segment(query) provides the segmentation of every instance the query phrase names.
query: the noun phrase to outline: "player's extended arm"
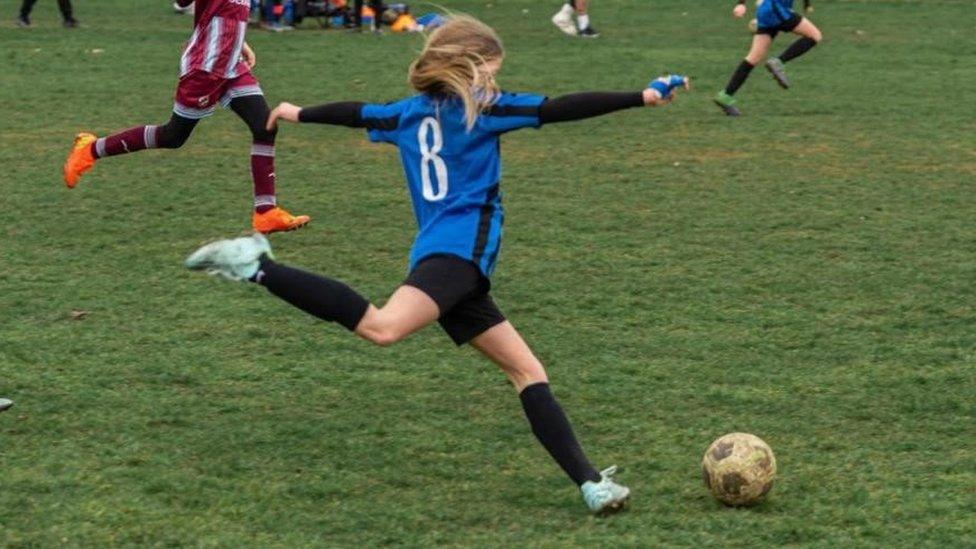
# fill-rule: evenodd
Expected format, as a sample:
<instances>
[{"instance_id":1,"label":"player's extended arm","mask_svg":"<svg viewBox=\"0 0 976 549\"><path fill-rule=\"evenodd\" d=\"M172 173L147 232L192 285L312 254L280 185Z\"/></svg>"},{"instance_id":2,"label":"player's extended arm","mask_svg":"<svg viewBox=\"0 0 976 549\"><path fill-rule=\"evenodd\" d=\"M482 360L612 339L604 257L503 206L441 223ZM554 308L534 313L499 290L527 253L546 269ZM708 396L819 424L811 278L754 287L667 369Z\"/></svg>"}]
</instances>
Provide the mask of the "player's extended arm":
<instances>
[{"instance_id":1,"label":"player's extended arm","mask_svg":"<svg viewBox=\"0 0 976 549\"><path fill-rule=\"evenodd\" d=\"M539 106L539 117L542 124L579 120L595 117L625 109L644 106L654 106L666 104L674 98L673 90L679 86L689 90L690 80L684 76L669 75L652 81L646 89L639 92L588 92L574 93L546 100Z\"/></svg>"},{"instance_id":2,"label":"player's extended arm","mask_svg":"<svg viewBox=\"0 0 976 549\"><path fill-rule=\"evenodd\" d=\"M305 108L286 102L281 103L271 111L266 126L269 131L275 128L279 119L297 123L313 123L339 125L355 128L362 128L366 126L361 114L365 102L347 101L326 104Z\"/></svg>"},{"instance_id":3,"label":"player's extended arm","mask_svg":"<svg viewBox=\"0 0 976 549\"><path fill-rule=\"evenodd\" d=\"M301 109L299 113L299 122L339 125L355 128L367 127L361 115L365 102L348 101L325 104Z\"/></svg>"}]
</instances>

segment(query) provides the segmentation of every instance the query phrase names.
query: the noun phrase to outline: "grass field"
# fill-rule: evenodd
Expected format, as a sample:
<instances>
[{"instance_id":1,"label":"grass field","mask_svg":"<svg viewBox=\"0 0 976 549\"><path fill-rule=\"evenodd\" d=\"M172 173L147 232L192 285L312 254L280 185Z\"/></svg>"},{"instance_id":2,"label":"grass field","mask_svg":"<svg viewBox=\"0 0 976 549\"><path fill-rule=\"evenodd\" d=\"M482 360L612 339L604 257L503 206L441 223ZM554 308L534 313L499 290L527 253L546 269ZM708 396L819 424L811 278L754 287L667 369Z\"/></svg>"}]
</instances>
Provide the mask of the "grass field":
<instances>
[{"instance_id":1,"label":"grass field","mask_svg":"<svg viewBox=\"0 0 976 549\"><path fill-rule=\"evenodd\" d=\"M226 111L201 125L185 149L104 160L70 193L60 182L60 164L75 131L105 132L168 119L180 48L190 20L172 15L167 1L102 0L78 4L83 29L61 30L53 2L39 2L31 31L13 29L14 2L5 2L0 35L0 197L0 393L18 403L0 417L0 547L136 545L267 546L401 545L514 546L674 546L783 544L821 546L973 546L976 542L976 239L973 1L823 0L813 15L827 39L789 69L795 88L785 93L759 68L739 95L745 117L725 119L710 102L747 48L746 24L729 17L732 2L596 0L591 15L603 38L585 42L562 37L547 21L559 1L450 1L443 4L479 16L499 30L510 52L499 81L508 89L558 94L588 89L637 89L661 71L688 71L697 89L666 109L634 111L505 136L507 232L495 283L495 298L548 366L555 390L597 465L620 464L635 496L630 512L607 520L588 517L575 489L537 445L504 378L469 349L458 350L434 327L391 349L375 348L264 295L260 289L188 274L180 263L199 243L247 229L250 198L247 131ZM273 237L279 259L342 279L381 302L403 277L414 226L395 152L346 129L288 126L278 140L279 197L287 208L315 217L307 230ZM420 45L419 37L303 31L277 35L251 31L259 76L270 101L387 100L406 95L405 69ZM781 476L768 501L752 510L724 509L701 486L698 460L711 439L735 429L759 434L776 450Z\"/></svg>"}]
</instances>

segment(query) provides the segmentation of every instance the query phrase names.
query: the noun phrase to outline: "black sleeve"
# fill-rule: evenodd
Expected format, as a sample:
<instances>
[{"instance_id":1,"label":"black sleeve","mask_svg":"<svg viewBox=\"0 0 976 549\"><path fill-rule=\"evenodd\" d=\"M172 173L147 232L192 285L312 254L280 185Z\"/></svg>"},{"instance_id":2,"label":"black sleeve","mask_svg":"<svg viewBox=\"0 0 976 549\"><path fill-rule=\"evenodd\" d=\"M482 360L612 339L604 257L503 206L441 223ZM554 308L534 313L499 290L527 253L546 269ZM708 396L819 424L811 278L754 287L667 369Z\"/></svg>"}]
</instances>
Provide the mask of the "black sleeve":
<instances>
[{"instance_id":1,"label":"black sleeve","mask_svg":"<svg viewBox=\"0 0 976 549\"><path fill-rule=\"evenodd\" d=\"M539 117L542 124L577 120L594 117L629 108L644 106L643 92L582 92L562 96L552 99L547 99L539 106Z\"/></svg>"},{"instance_id":2,"label":"black sleeve","mask_svg":"<svg viewBox=\"0 0 976 549\"><path fill-rule=\"evenodd\" d=\"M364 128L365 124L361 114L362 108L366 103L351 101L326 104L304 108L299 112L299 123L314 123L339 125L356 128Z\"/></svg>"}]
</instances>

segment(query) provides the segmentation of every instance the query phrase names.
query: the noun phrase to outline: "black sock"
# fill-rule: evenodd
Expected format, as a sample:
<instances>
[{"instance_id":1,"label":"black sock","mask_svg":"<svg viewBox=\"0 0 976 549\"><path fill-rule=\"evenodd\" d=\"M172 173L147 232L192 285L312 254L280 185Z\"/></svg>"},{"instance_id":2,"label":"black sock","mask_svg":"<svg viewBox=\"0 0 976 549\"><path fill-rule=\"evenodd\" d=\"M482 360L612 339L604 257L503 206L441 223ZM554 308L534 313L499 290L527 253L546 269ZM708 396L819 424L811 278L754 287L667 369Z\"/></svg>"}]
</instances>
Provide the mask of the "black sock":
<instances>
[{"instance_id":1,"label":"black sock","mask_svg":"<svg viewBox=\"0 0 976 549\"><path fill-rule=\"evenodd\" d=\"M552 394L548 383L540 382L529 386L523 389L519 396L534 434L554 459L573 481L580 485L587 481L599 481L601 477L589 462L576 439L569 421Z\"/></svg>"},{"instance_id":2,"label":"black sock","mask_svg":"<svg viewBox=\"0 0 976 549\"><path fill-rule=\"evenodd\" d=\"M779 57L780 60L785 63L806 53L817 44L817 41L807 37L801 37L792 43Z\"/></svg>"},{"instance_id":3,"label":"black sock","mask_svg":"<svg viewBox=\"0 0 976 549\"><path fill-rule=\"evenodd\" d=\"M369 302L349 287L341 282L275 263L269 259L263 258L259 269L251 281L264 285L273 294L296 307L324 320L336 322L353 332L369 308Z\"/></svg>"},{"instance_id":4,"label":"black sock","mask_svg":"<svg viewBox=\"0 0 976 549\"><path fill-rule=\"evenodd\" d=\"M743 60L735 71L726 87L725 92L729 95L734 95L748 77L755 65L750 64L747 60Z\"/></svg>"}]
</instances>

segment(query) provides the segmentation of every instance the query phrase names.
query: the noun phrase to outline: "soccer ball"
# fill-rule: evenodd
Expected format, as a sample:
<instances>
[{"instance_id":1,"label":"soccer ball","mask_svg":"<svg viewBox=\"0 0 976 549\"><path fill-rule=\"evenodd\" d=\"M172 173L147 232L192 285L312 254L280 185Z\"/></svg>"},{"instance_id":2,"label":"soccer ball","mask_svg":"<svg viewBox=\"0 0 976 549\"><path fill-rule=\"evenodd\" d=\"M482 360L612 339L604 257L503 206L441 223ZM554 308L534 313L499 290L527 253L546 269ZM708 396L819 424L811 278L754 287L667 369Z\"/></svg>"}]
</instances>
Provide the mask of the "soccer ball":
<instances>
[{"instance_id":1,"label":"soccer ball","mask_svg":"<svg viewBox=\"0 0 976 549\"><path fill-rule=\"evenodd\" d=\"M747 506L755 504L762 500L772 488L776 472L776 460L771 448L759 437L746 433L729 433L715 440L707 449L702 460L702 476L705 485L718 500L729 506Z\"/></svg>"}]
</instances>

